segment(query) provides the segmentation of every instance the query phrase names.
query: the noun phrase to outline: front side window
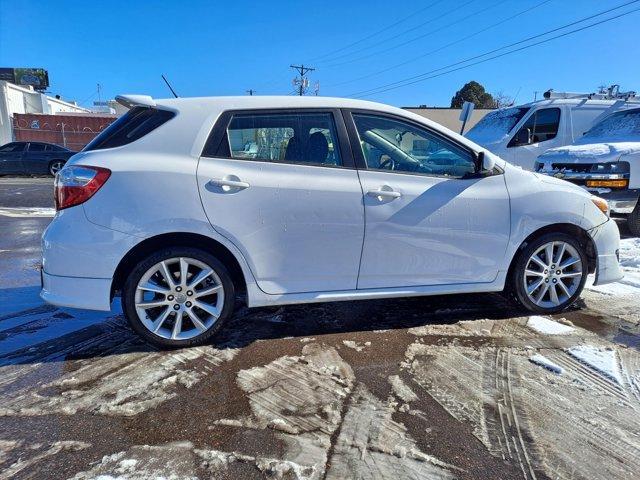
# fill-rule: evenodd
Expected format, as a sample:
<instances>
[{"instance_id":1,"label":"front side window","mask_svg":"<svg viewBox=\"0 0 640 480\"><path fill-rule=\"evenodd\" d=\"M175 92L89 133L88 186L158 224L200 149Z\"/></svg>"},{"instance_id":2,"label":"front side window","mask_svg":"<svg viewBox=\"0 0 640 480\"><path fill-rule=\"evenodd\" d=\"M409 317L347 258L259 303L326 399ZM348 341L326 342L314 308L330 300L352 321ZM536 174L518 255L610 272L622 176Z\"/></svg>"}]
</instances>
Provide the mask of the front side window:
<instances>
[{"instance_id":1,"label":"front side window","mask_svg":"<svg viewBox=\"0 0 640 480\"><path fill-rule=\"evenodd\" d=\"M371 170L386 170L456 178L461 178L476 171L474 155L465 149L432 132L395 119L366 114L353 114L353 116L367 168Z\"/></svg>"},{"instance_id":2,"label":"front side window","mask_svg":"<svg viewBox=\"0 0 640 480\"><path fill-rule=\"evenodd\" d=\"M543 142L555 138L557 134L560 120L560 108L546 108L535 111L525 122L508 144L508 147L527 145Z\"/></svg>"},{"instance_id":3,"label":"front side window","mask_svg":"<svg viewBox=\"0 0 640 480\"><path fill-rule=\"evenodd\" d=\"M142 107L134 107L110 125L85 147L82 151L87 151L111 148L122 146L130 143L146 135L160 126L175 116L174 112L159 109Z\"/></svg>"},{"instance_id":4,"label":"front side window","mask_svg":"<svg viewBox=\"0 0 640 480\"><path fill-rule=\"evenodd\" d=\"M331 113L272 113L267 114L234 114L227 129L227 136L230 158L243 159L276 162L341 166L342 162L339 150L334 119Z\"/></svg>"},{"instance_id":5,"label":"front side window","mask_svg":"<svg viewBox=\"0 0 640 480\"><path fill-rule=\"evenodd\" d=\"M26 144L24 143L13 142L0 147L0 152L20 152L24 150Z\"/></svg>"}]
</instances>

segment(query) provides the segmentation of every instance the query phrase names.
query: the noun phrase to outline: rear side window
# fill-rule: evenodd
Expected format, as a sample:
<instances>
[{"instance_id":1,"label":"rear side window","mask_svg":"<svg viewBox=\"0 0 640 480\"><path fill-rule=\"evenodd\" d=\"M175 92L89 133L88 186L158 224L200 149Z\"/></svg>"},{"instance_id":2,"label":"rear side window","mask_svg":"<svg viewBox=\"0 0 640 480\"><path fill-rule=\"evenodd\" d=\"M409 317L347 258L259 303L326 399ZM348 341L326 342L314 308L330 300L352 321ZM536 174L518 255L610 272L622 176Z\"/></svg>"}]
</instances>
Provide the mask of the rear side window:
<instances>
[{"instance_id":1,"label":"rear side window","mask_svg":"<svg viewBox=\"0 0 640 480\"><path fill-rule=\"evenodd\" d=\"M29 148L29 152L36 152L49 150L48 146L44 144L34 143L30 143Z\"/></svg>"},{"instance_id":2,"label":"rear side window","mask_svg":"<svg viewBox=\"0 0 640 480\"><path fill-rule=\"evenodd\" d=\"M328 166L342 166L342 162L334 119L331 113L317 112L279 113L234 114L227 128L219 156L228 158L280 163L289 163Z\"/></svg>"},{"instance_id":3,"label":"rear side window","mask_svg":"<svg viewBox=\"0 0 640 480\"><path fill-rule=\"evenodd\" d=\"M133 142L146 135L166 122L175 116L174 112L152 108L138 107L134 107L108 127L82 150L87 151L111 148L122 146Z\"/></svg>"}]
</instances>

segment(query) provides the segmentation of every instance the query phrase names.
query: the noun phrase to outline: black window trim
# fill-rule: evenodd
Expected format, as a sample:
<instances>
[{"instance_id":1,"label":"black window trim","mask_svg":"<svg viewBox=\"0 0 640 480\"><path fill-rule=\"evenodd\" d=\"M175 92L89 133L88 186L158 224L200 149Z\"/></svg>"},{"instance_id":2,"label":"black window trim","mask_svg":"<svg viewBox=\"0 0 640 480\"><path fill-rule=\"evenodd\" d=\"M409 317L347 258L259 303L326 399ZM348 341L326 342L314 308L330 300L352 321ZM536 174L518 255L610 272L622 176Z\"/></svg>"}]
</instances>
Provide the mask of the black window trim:
<instances>
[{"instance_id":1,"label":"black window trim","mask_svg":"<svg viewBox=\"0 0 640 480\"><path fill-rule=\"evenodd\" d=\"M316 168L325 168L356 169L350 145L348 132L339 108L330 107L326 108L311 107L307 108L303 107L297 108L257 108L224 110L214 124L201 153L201 157L226 159L237 161L248 161L289 165L306 166ZM227 129L234 115L242 115L310 114L314 113L332 114L336 130L338 146L343 165L320 164L316 163L283 161L270 161L249 158L245 159L232 157L228 149L228 141L225 149L225 139L227 139Z\"/></svg>"},{"instance_id":2,"label":"black window trim","mask_svg":"<svg viewBox=\"0 0 640 480\"><path fill-rule=\"evenodd\" d=\"M520 131L524 125L532 116L537 115L537 113L543 110L558 110L559 113L556 134L555 136L537 143L542 143L556 138L560 130L560 124L562 120L563 110L560 106L555 106L545 105L535 109L530 109L529 114L524 116L516 125L513 130L514 132L509 141L506 148L514 148L521 147L534 144L514 144L515 137Z\"/></svg>"},{"instance_id":3,"label":"black window trim","mask_svg":"<svg viewBox=\"0 0 640 480\"><path fill-rule=\"evenodd\" d=\"M350 142L357 168L361 170L428 177L433 178L440 178L450 180L467 180L477 178L481 169L478 153L468 146L454 139L449 137L434 129L413 119L392 113L366 109L354 109L346 108L342 110L349 135ZM459 177L431 174L423 172L412 172L374 169L367 167L362 148L360 148L360 139L353 116L353 114L358 114L382 117L401 122L407 123L415 127L426 131L447 143L450 143L470 154L474 161L475 167L475 174L465 177ZM492 175L503 173L502 169L496 166Z\"/></svg>"}]
</instances>

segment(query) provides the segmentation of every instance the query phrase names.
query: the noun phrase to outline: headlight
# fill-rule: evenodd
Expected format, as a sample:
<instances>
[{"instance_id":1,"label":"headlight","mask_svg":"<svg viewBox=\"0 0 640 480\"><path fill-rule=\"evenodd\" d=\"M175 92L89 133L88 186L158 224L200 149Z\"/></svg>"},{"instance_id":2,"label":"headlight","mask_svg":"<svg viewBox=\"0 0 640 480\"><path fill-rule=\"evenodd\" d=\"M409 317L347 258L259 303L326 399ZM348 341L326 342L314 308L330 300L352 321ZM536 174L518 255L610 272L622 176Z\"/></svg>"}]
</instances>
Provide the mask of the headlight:
<instances>
[{"instance_id":1,"label":"headlight","mask_svg":"<svg viewBox=\"0 0 640 480\"><path fill-rule=\"evenodd\" d=\"M623 161L617 161L619 162L597 163L593 164L591 168L591 173L629 173L630 169L630 165L629 162Z\"/></svg>"},{"instance_id":2,"label":"headlight","mask_svg":"<svg viewBox=\"0 0 640 480\"><path fill-rule=\"evenodd\" d=\"M597 208L603 212L606 216L609 216L609 207L607 201L599 197L595 196L591 196L591 200Z\"/></svg>"}]
</instances>

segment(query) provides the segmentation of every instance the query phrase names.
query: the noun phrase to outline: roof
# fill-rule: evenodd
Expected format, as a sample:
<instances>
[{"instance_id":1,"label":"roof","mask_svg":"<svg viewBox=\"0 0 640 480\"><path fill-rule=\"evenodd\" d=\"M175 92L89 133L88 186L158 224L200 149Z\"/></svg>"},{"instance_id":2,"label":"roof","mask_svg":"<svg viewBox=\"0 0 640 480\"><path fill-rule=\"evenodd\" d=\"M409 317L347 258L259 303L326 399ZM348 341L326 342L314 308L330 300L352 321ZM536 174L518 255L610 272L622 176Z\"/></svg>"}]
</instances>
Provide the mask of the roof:
<instances>
[{"instance_id":1,"label":"roof","mask_svg":"<svg viewBox=\"0 0 640 480\"><path fill-rule=\"evenodd\" d=\"M118 95L115 100L126 106L133 106L138 105L151 107L156 106L170 108L178 110L207 107L213 109L290 108L337 108L370 109L399 113L403 111L399 108L380 103L368 101L334 97L312 96L223 96L201 97L188 97L157 99L144 95Z\"/></svg>"}]
</instances>

